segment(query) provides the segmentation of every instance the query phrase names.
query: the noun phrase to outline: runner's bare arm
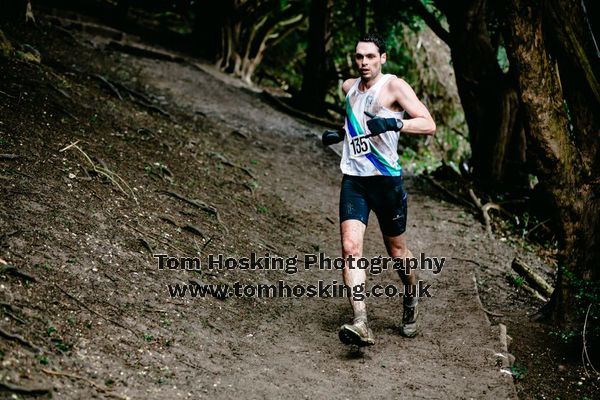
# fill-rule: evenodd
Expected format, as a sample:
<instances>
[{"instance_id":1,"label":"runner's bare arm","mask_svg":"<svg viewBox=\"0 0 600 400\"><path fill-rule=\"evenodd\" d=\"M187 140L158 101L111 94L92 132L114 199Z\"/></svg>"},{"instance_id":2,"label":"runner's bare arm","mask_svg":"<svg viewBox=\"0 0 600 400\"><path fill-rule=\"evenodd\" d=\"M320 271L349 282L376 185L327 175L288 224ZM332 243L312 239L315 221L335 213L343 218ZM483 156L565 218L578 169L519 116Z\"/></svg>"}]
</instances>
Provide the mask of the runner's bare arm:
<instances>
[{"instance_id":1,"label":"runner's bare arm","mask_svg":"<svg viewBox=\"0 0 600 400\"><path fill-rule=\"evenodd\" d=\"M338 143L344 140L345 134L344 127L342 127L336 131L330 131L332 130L325 131L322 135L322 142L324 146L328 146L333 144ZM342 89L346 95L354 83L356 79L348 79L342 83Z\"/></svg>"},{"instance_id":2,"label":"runner's bare arm","mask_svg":"<svg viewBox=\"0 0 600 400\"><path fill-rule=\"evenodd\" d=\"M356 80L356 78L352 79L348 79L344 81L342 85L342 89L344 93L344 95L346 95Z\"/></svg>"},{"instance_id":3,"label":"runner's bare arm","mask_svg":"<svg viewBox=\"0 0 600 400\"><path fill-rule=\"evenodd\" d=\"M403 120L403 125L401 132L420 135L433 135L436 130L436 125L424 104L419 100L414 91L404 80L399 78L391 80L390 87L395 100L406 112L412 118Z\"/></svg>"}]
</instances>

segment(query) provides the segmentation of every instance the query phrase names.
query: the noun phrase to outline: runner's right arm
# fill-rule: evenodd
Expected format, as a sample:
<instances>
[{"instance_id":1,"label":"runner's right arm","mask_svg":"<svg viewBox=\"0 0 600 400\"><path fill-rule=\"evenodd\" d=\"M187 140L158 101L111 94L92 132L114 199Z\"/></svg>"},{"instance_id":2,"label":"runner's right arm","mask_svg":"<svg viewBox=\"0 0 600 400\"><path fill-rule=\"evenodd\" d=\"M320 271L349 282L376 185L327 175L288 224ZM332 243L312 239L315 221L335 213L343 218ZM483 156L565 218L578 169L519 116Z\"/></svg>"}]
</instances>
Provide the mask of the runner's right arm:
<instances>
[{"instance_id":1,"label":"runner's right arm","mask_svg":"<svg viewBox=\"0 0 600 400\"><path fill-rule=\"evenodd\" d=\"M337 131L325 131L322 136L322 142L324 146L328 146L343 141L345 136L345 131L343 127ZM354 83L356 79L348 79L342 83L342 88L344 95L346 95Z\"/></svg>"}]
</instances>

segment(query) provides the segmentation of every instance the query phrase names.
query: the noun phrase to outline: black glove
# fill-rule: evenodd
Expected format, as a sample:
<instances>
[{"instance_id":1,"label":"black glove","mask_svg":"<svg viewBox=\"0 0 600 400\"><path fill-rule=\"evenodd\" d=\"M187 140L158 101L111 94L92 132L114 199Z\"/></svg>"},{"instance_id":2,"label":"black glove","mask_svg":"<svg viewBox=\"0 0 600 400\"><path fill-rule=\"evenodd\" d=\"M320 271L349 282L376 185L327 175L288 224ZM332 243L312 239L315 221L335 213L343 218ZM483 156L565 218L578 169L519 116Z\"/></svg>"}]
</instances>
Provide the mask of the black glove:
<instances>
[{"instance_id":1,"label":"black glove","mask_svg":"<svg viewBox=\"0 0 600 400\"><path fill-rule=\"evenodd\" d=\"M367 126L372 135L377 135L389 131L400 131L403 126L402 120L398 120L394 118L384 118L378 117L371 113L365 111L366 115L372 119L367 121Z\"/></svg>"},{"instance_id":2,"label":"black glove","mask_svg":"<svg viewBox=\"0 0 600 400\"><path fill-rule=\"evenodd\" d=\"M338 131L328 131L330 130L323 132L322 138L322 142L324 146L328 146L343 141L345 136L345 131L342 130Z\"/></svg>"}]
</instances>

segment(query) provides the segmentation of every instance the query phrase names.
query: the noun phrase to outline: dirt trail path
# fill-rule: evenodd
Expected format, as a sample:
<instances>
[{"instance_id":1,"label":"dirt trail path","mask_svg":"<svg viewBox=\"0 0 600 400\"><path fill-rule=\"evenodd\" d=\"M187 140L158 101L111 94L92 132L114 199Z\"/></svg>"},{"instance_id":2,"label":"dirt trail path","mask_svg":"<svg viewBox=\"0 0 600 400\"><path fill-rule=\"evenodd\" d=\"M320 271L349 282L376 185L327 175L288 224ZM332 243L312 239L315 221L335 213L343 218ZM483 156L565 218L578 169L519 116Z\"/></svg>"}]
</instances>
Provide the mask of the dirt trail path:
<instances>
[{"instance_id":1,"label":"dirt trail path","mask_svg":"<svg viewBox=\"0 0 600 400\"><path fill-rule=\"evenodd\" d=\"M274 110L248 89L231 86L212 73L188 65L112 53L97 67L91 61L100 57L95 50L85 50L78 61L92 72L108 71L123 80L134 76L138 86L164 100L176 122L110 96L110 90L75 74L61 74L70 84L33 69L25 71L33 82L37 78L68 89L75 100L91 102L95 107L74 108L81 115L96 114L92 123L49 121L60 128L52 131L34 118L26 121L13 114L17 103L0 106L0 116L16 126L10 137L11 150L36 163L16 162L11 168L27 175L12 174L3 194L2 223L13 234L2 237L3 258L37 278L33 284L11 276L3 281L2 300L28 319L26 326L10 319L3 329L20 334L43 349L41 356L3 340L8 377L24 385L41 384L53 385L57 398L86 398L91 395L162 399L181 398L408 398L415 399L480 398L503 399L516 397L512 378L502 370L507 353L500 340L499 327L491 326L478 301L472 259L501 273L516 251L505 244L485 240L481 225L458 207L434 198L422 184L409 178L409 243L413 252L448 259L440 275L422 274L432 286L433 298L422 300L422 332L416 339L404 339L397 333L402 309L396 299L372 299L367 303L377 344L359 353L340 344L337 329L351 318L347 299L168 298L167 285L192 279L205 283L272 283L284 278L291 285L341 280L340 272L301 268L298 273L241 271L160 271L143 243L174 256L220 254L237 257L268 253L285 257L322 251L333 258L338 255L337 201L340 176L337 156L319 145L315 135L321 130ZM98 179L80 179L82 158L57 150L80 138L82 147L122 175L137 193L139 207L108 184L101 185ZM167 190L207 202L218 209L221 220L165 194ZM364 247L367 257L386 253L373 217ZM391 274L371 275L369 283L399 283ZM53 49L53 65L67 65L67 52ZM45 374L41 369L74 373L89 380ZM34 102L23 103L24 114L39 115ZM17 76L17 66L1 65L8 78ZM202 238L181 227L189 223L204 233ZM16 86L6 83L0 90L13 94ZM156 164L168 167L167 177ZM26 150L18 145L29 140ZM90 379L105 390L89 384Z\"/></svg>"},{"instance_id":2,"label":"dirt trail path","mask_svg":"<svg viewBox=\"0 0 600 400\"><path fill-rule=\"evenodd\" d=\"M451 259L440 275L427 274L426 280L433 285L434 298L423 301L423 334L414 340L403 339L397 334L401 310L397 300L371 300L370 311L373 328L377 335L377 346L356 354L337 342L337 328L349 319L349 308L345 300L305 299L290 302L277 299L267 301L270 312L258 316L256 331L248 342L254 350L240 348L240 361L248 372L223 378L221 383L226 386L247 387L266 396L276 387L288 394L333 398L373 397L384 398L509 398L514 395L511 379L499 371L497 352L502 352L498 330L490 327L484 312L478 307L471 266ZM289 137L320 132L275 111L250 94L223 85L214 72L210 76L169 62L158 65L141 60L139 64L142 76L167 93L181 106L210 116L215 114L231 129L249 129L259 134L265 130L277 136L268 157L283 173L275 171L268 188L284 198L288 207L317 214L316 218L336 218L340 174L336 156L315 147L311 137L294 147L286 143ZM431 200L411 185L410 220L410 243L415 252L449 259L464 255L464 225L448 222L460 214L460 209ZM307 225L301 233L316 243L323 243L322 251L334 258L339 252L337 225L320 232ZM368 256L385 255L375 217L367 233L366 252ZM314 283L320 279L328 281L341 280L339 272L314 269L294 277L301 283ZM371 283L398 283L392 273L371 277ZM302 155L310 153L315 161L320 158L328 160L321 168L313 160L308 166ZM471 234L479 243L480 227L474 222ZM264 357L255 357L258 351Z\"/></svg>"}]
</instances>

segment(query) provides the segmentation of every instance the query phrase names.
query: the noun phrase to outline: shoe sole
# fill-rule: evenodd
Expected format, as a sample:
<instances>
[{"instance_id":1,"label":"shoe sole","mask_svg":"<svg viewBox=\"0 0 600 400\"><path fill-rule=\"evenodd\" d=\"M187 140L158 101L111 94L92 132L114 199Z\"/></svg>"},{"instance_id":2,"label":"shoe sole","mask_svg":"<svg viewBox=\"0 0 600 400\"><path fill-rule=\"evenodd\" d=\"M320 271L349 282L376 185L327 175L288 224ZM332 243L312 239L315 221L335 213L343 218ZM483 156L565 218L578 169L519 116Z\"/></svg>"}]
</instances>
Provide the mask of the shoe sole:
<instances>
[{"instance_id":1,"label":"shoe sole","mask_svg":"<svg viewBox=\"0 0 600 400\"><path fill-rule=\"evenodd\" d=\"M364 347L374 345L374 341L365 340L356 332L346 328L344 328L339 331L339 338L341 342L347 345L356 345L360 347Z\"/></svg>"},{"instance_id":2,"label":"shoe sole","mask_svg":"<svg viewBox=\"0 0 600 400\"><path fill-rule=\"evenodd\" d=\"M401 332L401 336L408 338L413 338L417 336L418 334L418 332L412 333L413 334L408 334L402 331Z\"/></svg>"},{"instance_id":3,"label":"shoe sole","mask_svg":"<svg viewBox=\"0 0 600 400\"><path fill-rule=\"evenodd\" d=\"M407 333L404 331L404 327L402 327L400 331L401 336L408 338L413 338L417 336L418 334L418 327L416 327L414 332L412 333Z\"/></svg>"}]
</instances>

